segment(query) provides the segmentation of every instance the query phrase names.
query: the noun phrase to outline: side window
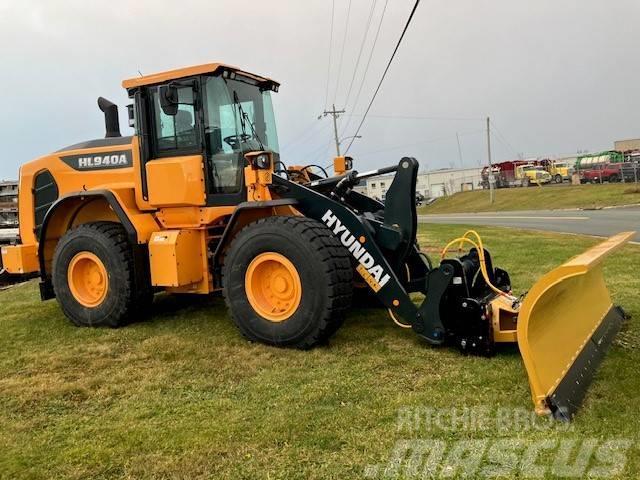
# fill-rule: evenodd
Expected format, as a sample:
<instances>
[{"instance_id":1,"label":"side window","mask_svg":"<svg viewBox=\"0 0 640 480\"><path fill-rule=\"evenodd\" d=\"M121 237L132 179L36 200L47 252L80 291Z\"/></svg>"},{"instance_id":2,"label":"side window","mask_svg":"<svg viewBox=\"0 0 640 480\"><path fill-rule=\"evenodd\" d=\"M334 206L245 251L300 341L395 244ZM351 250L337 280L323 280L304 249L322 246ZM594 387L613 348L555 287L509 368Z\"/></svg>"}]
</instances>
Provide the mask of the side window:
<instances>
[{"instance_id":1,"label":"side window","mask_svg":"<svg viewBox=\"0 0 640 480\"><path fill-rule=\"evenodd\" d=\"M162 110L159 99L158 88L154 89L152 94L154 109L154 127L155 147L156 153L160 154L175 150L193 150L199 147L196 125L196 118L194 106L194 95L192 87L186 86L178 89L178 99L180 104L176 116L166 115Z\"/></svg>"}]
</instances>

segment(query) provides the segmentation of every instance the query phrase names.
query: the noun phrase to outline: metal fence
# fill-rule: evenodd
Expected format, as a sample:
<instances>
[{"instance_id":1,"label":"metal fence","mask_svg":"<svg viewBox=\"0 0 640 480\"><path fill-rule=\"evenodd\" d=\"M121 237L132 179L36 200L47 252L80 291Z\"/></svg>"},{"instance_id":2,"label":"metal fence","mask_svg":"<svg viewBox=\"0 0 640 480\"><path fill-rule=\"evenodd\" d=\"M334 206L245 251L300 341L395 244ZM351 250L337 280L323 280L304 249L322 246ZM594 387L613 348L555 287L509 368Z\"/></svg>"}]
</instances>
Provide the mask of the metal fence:
<instances>
[{"instance_id":1,"label":"metal fence","mask_svg":"<svg viewBox=\"0 0 640 480\"><path fill-rule=\"evenodd\" d=\"M629 162L621 164L621 180L626 183L638 183L640 176L640 162Z\"/></svg>"}]
</instances>

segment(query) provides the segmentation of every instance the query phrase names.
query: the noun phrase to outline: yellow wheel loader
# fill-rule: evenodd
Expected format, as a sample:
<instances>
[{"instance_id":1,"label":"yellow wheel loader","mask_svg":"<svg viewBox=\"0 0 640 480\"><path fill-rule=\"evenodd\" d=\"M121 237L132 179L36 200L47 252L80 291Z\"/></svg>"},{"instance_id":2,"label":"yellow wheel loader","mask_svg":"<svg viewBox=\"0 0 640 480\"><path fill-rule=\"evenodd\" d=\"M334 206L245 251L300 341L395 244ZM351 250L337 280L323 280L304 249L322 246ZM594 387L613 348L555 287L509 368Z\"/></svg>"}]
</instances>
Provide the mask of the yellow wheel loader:
<instances>
[{"instance_id":1,"label":"yellow wheel loader","mask_svg":"<svg viewBox=\"0 0 640 480\"><path fill-rule=\"evenodd\" d=\"M351 157L336 157L332 176L310 166L286 166L280 158L271 95L280 86L276 81L216 62L127 80L122 83L133 103L127 107L134 136L120 136L117 107L101 97L97 102L105 117L106 138L75 144L21 166L19 185L19 241L2 249L2 264L11 275L39 274L42 300L56 298L65 315L77 326L121 326L144 315L156 292L203 294L222 291L237 328L251 341L306 349L325 342L339 328L350 305L354 287L365 287L399 324L410 328L429 345L449 344L471 354L491 355L498 343L518 342L527 371L536 411L565 420L574 416L592 373L625 316L612 304L600 268L602 258L629 239L627 232L614 237L546 275L522 299L512 295L508 272L494 267L491 256L476 233L470 232L446 246L440 264L435 268L416 242L417 222L415 196L418 161L405 157L395 166L362 173L353 170ZM396 173L383 204L353 190L362 179L386 173ZM460 256L446 255L450 248L468 246ZM420 305L409 298L414 291L425 295Z\"/></svg>"}]
</instances>

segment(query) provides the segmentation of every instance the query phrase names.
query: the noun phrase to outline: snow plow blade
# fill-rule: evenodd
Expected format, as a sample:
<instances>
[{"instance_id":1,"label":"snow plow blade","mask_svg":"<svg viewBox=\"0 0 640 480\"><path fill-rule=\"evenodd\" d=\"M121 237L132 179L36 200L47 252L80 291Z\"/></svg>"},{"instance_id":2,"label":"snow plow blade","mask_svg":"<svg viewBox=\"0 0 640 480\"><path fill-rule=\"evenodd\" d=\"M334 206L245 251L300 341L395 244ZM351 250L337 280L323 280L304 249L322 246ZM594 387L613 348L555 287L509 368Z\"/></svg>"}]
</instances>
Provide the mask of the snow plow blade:
<instances>
[{"instance_id":1,"label":"snow plow blade","mask_svg":"<svg viewBox=\"0 0 640 480\"><path fill-rule=\"evenodd\" d=\"M518 317L517 330L517 340L528 376L536 412L542 415L551 414L555 419L567 421L571 420L580 406L595 372L613 339L618 332L625 317L621 308L613 305L602 273L602 260L609 254L621 247L632 238L635 232L623 232L612 237L570 260L543 276L529 291L522 303Z\"/></svg>"}]
</instances>

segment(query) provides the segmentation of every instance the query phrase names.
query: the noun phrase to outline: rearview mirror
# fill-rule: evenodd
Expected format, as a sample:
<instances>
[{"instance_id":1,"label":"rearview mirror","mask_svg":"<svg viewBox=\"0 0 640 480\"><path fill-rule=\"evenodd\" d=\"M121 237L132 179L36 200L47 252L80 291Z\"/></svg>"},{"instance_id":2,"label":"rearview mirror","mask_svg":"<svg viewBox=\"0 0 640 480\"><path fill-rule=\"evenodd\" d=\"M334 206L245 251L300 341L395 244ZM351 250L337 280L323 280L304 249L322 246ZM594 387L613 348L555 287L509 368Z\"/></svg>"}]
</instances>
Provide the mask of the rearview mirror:
<instances>
[{"instance_id":1,"label":"rearview mirror","mask_svg":"<svg viewBox=\"0 0 640 480\"><path fill-rule=\"evenodd\" d=\"M159 87L159 93L160 105L163 111L166 115L173 116L177 114L179 102L178 94L178 90L176 86L172 84L164 85Z\"/></svg>"}]
</instances>

